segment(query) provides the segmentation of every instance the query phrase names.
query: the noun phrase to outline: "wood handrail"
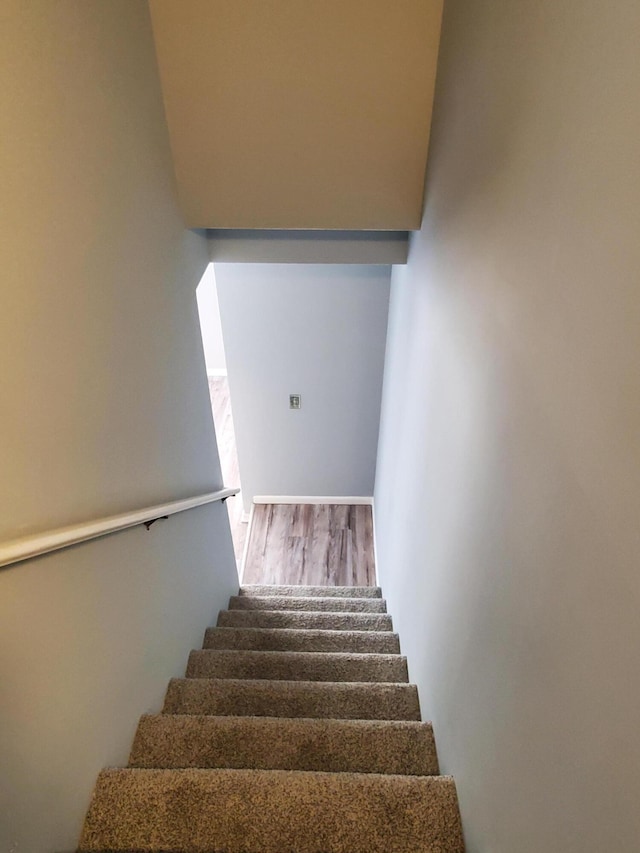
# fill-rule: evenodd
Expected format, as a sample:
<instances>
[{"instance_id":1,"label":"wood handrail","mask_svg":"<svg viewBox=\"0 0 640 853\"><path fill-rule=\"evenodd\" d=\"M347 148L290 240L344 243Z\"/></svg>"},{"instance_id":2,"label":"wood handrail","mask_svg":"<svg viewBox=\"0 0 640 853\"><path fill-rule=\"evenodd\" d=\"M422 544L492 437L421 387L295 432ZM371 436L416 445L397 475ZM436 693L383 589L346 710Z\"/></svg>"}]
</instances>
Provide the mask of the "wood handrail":
<instances>
[{"instance_id":1,"label":"wood handrail","mask_svg":"<svg viewBox=\"0 0 640 853\"><path fill-rule=\"evenodd\" d=\"M174 514L214 502L223 501L240 492L240 488L226 488L217 491L117 514L29 535L0 544L0 567L6 566L139 525L146 524L149 528L151 523L161 518L166 518Z\"/></svg>"}]
</instances>

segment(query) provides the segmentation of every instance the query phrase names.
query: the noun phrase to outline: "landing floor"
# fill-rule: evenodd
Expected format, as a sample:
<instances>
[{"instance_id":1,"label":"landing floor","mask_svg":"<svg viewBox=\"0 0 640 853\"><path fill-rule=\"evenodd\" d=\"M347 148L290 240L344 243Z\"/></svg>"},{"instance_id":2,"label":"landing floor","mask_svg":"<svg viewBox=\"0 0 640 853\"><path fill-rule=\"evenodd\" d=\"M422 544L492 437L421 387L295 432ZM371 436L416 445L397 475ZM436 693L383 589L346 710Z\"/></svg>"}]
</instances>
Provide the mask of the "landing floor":
<instances>
[{"instance_id":1,"label":"landing floor","mask_svg":"<svg viewBox=\"0 0 640 853\"><path fill-rule=\"evenodd\" d=\"M374 586L375 582L372 511L370 506L265 504L255 506L247 551L243 584L351 585Z\"/></svg>"}]
</instances>

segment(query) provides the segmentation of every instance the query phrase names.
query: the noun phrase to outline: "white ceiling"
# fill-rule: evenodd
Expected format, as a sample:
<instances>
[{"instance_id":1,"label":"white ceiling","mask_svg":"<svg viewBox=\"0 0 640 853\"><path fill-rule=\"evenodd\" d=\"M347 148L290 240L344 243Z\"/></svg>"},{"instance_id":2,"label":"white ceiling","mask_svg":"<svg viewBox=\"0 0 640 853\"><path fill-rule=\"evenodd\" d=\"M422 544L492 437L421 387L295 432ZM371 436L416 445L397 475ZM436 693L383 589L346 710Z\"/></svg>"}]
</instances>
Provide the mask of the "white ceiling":
<instances>
[{"instance_id":1,"label":"white ceiling","mask_svg":"<svg viewBox=\"0 0 640 853\"><path fill-rule=\"evenodd\" d=\"M443 0L249 0L149 0L180 199L190 227L386 230L405 230L419 228L441 15Z\"/></svg>"}]
</instances>

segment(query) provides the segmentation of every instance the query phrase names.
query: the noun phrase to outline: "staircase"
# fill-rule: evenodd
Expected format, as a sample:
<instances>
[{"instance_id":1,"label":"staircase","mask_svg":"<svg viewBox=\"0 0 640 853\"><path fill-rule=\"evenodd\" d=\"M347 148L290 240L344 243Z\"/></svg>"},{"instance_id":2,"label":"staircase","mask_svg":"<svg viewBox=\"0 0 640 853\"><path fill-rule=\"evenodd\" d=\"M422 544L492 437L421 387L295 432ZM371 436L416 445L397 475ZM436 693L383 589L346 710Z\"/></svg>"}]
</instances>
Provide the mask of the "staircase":
<instances>
[{"instance_id":1,"label":"staircase","mask_svg":"<svg viewBox=\"0 0 640 853\"><path fill-rule=\"evenodd\" d=\"M79 852L174 853L463 853L464 847L454 781L440 774L431 725L420 721L417 689L408 683L407 665L378 587L256 587L244 587L205 635L203 649L191 652L185 678L170 681L162 714L141 717L127 769L105 769L99 776L81 836Z\"/></svg>"}]
</instances>

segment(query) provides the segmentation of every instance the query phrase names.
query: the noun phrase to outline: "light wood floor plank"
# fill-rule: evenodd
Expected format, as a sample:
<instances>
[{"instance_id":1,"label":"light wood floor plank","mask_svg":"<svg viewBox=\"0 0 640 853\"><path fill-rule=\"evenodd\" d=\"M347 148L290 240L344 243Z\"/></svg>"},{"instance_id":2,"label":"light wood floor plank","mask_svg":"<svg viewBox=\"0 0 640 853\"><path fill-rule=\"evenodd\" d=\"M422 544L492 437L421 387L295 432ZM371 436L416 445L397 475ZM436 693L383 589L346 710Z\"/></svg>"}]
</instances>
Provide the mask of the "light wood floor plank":
<instances>
[{"instance_id":1,"label":"light wood floor plank","mask_svg":"<svg viewBox=\"0 0 640 853\"><path fill-rule=\"evenodd\" d=\"M321 504L291 505L263 505L255 505L243 580L244 584L277 584L343 586L375 586L375 570L373 548L373 525L371 507Z\"/></svg>"}]
</instances>

